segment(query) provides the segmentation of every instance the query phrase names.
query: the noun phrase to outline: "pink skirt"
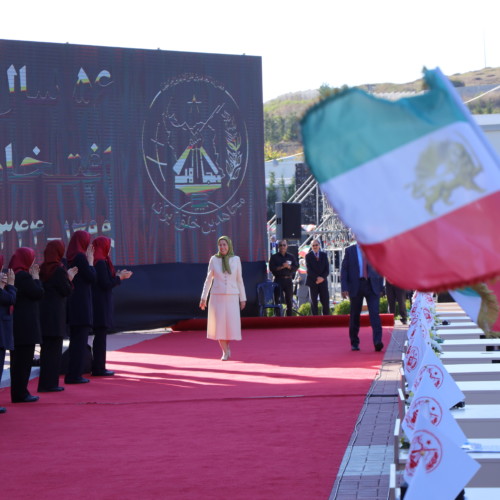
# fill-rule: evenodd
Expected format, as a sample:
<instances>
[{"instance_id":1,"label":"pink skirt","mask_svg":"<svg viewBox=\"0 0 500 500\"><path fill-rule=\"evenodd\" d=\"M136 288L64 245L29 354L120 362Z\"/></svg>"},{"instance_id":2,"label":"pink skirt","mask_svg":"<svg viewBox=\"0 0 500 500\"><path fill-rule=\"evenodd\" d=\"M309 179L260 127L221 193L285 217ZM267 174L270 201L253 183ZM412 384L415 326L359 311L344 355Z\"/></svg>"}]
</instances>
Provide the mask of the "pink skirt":
<instances>
[{"instance_id":1,"label":"pink skirt","mask_svg":"<svg viewBox=\"0 0 500 500\"><path fill-rule=\"evenodd\" d=\"M230 295L225 295L211 294L209 300L208 309L207 338L215 340L242 340L241 327L240 310L239 295L234 294Z\"/></svg>"}]
</instances>

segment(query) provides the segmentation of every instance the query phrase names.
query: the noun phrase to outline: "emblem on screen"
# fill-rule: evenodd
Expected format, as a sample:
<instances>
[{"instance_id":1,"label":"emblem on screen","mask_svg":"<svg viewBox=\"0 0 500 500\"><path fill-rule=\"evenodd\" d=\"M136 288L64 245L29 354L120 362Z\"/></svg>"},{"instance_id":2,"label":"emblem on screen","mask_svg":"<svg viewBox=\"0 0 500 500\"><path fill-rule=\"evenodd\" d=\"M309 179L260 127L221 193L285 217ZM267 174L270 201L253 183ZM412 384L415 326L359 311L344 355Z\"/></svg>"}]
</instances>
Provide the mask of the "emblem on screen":
<instances>
[{"instance_id":1,"label":"emblem on screen","mask_svg":"<svg viewBox=\"0 0 500 500\"><path fill-rule=\"evenodd\" d=\"M246 174L248 158L248 142L247 129L237 103L223 85L206 76L190 74L176 77L163 84L150 103L143 125L142 142L144 163L150 180L160 199L152 204L152 210L163 222L174 225L179 230L200 228L205 231L211 231L213 226L231 218L245 202L239 191Z\"/></svg>"}]
</instances>

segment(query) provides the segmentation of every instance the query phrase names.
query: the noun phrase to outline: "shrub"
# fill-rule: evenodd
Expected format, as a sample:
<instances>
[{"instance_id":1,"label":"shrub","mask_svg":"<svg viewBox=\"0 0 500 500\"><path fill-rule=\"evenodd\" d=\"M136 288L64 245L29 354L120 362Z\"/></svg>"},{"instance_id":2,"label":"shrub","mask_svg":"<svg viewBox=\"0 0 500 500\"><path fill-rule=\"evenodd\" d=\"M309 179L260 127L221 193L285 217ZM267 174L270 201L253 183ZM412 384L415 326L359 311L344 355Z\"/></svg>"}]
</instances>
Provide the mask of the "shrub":
<instances>
[{"instance_id":1,"label":"shrub","mask_svg":"<svg viewBox=\"0 0 500 500\"><path fill-rule=\"evenodd\" d=\"M350 313L350 301L348 300L343 300L335 305L334 307L333 314L336 315L345 315Z\"/></svg>"},{"instance_id":2,"label":"shrub","mask_svg":"<svg viewBox=\"0 0 500 500\"><path fill-rule=\"evenodd\" d=\"M388 312L388 304L387 297L382 297L380 300L379 311L380 313L384 313L384 314Z\"/></svg>"},{"instance_id":3,"label":"shrub","mask_svg":"<svg viewBox=\"0 0 500 500\"><path fill-rule=\"evenodd\" d=\"M308 302L303 304L299 307L298 312L299 314L304 316L308 316L312 314L311 309L311 304ZM318 314L321 315L322 313L322 307L321 303L318 302ZM330 311L330 314L332 314L332 311Z\"/></svg>"},{"instance_id":4,"label":"shrub","mask_svg":"<svg viewBox=\"0 0 500 500\"><path fill-rule=\"evenodd\" d=\"M311 315L311 306L308 302L301 305L298 310L299 314L306 316Z\"/></svg>"}]
</instances>

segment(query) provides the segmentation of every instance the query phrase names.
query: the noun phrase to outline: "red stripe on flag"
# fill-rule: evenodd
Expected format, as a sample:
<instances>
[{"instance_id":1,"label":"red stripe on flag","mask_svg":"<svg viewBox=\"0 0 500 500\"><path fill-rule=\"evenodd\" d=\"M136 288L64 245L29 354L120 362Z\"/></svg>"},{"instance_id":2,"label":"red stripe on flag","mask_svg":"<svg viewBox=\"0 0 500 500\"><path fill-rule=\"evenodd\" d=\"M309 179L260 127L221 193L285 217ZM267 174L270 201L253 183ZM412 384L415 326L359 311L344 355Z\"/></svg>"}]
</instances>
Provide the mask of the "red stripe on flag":
<instances>
[{"instance_id":1,"label":"red stripe on flag","mask_svg":"<svg viewBox=\"0 0 500 500\"><path fill-rule=\"evenodd\" d=\"M377 270L392 283L409 290L436 291L458 288L475 283L484 281L500 275L500 192L496 192L444 216L435 219L430 222L377 244L362 245L369 260Z\"/></svg>"}]
</instances>

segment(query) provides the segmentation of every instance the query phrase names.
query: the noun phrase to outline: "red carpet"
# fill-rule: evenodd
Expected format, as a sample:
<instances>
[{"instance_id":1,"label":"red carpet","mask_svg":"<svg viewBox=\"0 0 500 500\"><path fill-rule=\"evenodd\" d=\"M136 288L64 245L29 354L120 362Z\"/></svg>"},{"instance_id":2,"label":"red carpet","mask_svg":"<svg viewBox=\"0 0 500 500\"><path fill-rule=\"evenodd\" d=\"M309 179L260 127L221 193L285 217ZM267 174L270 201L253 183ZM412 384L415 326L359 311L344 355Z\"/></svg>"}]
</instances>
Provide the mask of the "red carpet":
<instances>
[{"instance_id":1,"label":"red carpet","mask_svg":"<svg viewBox=\"0 0 500 500\"><path fill-rule=\"evenodd\" d=\"M328 498L347 444L365 395L381 363L383 353L374 353L369 328L361 330L361 352L350 352L346 329L319 328L308 330L244 330L244 341L232 343L234 361L221 362L217 344L204 338L204 332L174 333L111 353L109 368L117 370L117 377L92 380L90 384L67 387L61 394L41 394L41 401L33 404L6 404L9 389L1 390L0 401L8 407L8 413L0 416L3 454L1 497L20 499L137 499L317 499ZM390 329L384 329L384 343L388 343ZM36 380L29 386L35 394Z\"/></svg>"},{"instance_id":2,"label":"red carpet","mask_svg":"<svg viewBox=\"0 0 500 500\"><path fill-rule=\"evenodd\" d=\"M349 315L327 315L320 316L262 317L242 317L242 328L247 329L257 329L266 328L270 329L283 328L307 328L330 327L348 327L349 323ZM183 320L176 323L171 327L173 331L202 330L206 331L207 325L207 320L203 318ZM394 326L394 314L380 314L382 326ZM362 314L360 317L360 326L370 326L370 320L368 314Z\"/></svg>"}]
</instances>

